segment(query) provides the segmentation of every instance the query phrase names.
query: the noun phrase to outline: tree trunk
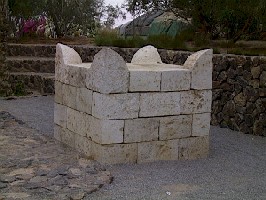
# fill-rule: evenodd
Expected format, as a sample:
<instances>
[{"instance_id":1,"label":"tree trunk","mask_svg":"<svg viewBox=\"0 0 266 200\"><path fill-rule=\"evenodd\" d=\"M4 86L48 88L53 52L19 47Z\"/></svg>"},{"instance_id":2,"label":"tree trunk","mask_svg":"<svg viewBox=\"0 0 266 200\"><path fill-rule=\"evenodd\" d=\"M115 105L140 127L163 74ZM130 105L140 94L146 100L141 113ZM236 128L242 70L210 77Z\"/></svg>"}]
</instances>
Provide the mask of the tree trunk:
<instances>
[{"instance_id":1,"label":"tree trunk","mask_svg":"<svg viewBox=\"0 0 266 200\"><path fill-rule=\"evenodd\" d=\"M8 0L0 0L0 96L7 96L11 95L11 86L9 82L9 77L8 68L6 64L6 41L8 33L9 28L8 23L7 17L8 11Z\"/></svg>"}]
</instances>

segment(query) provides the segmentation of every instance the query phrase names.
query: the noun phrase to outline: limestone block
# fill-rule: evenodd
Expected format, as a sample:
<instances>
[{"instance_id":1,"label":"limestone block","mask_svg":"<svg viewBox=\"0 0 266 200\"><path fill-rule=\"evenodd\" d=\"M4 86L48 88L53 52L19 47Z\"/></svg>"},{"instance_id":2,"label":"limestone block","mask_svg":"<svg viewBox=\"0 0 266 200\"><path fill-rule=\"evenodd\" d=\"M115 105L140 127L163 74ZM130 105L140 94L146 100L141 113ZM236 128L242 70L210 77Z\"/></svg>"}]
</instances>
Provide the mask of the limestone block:
<instances>
[{"instance_id":1,"label":"limestone block","mask_svg":"<svg viewBox=\"0 0 266 200\"><path fill-rule=\"evenodd\" d=\"M69 108L67 108L67 128L71 131L85 137L88 133L90 130L90 125L92 121L92 117L89 115L85 113L77 111L73 109Z\"/></svg>"},{"instance_id":2,"label":"limestone block","mask_svg":"<svg viewBox=\"0 0 266 200\"><path fill-rule=\"evenodd\" d=\"M91 89L89 90L93 90L93 79L92 72L92 68L90 67L91 68L86 68L88 69L84 70L85 78L85 84L86 88Z\"/></svg>"},{"instance_id":3,"label":"limestone block","mask_svg":"<svg viewBox=\"0 0 266 200\"><path fill-rule=\"evenodd\" d=\"M84 154L88 157L92 157L93 153L92 152L92 141L91 141L86 137L76 134L75 137L75 149Z\"/></svg>"},{"instance_id":4,"label":"limestone block","mask_svg":"<svg viewBox=\"0 0 266 200\"><path fill-rule=\"evenodd\" d=\"M136 118L138 117L139 107L139 95L138 93L118 94L111 94L107 95L94 92L93 95L93 100L92 115L100 119L129 119Z\"/></svg>"},{"instance_id":5,"label":"limestone block","mask_svg":"<svg viewBox=\"0 0 266 200\"><path fill-rule=\"evenodd\" d=\"M136 143L130 144L121 144L101 145L93 142L93 158L98 161L102 163L109 164L128 163L136 163L137 159L137 145Z\"/></svg>"},{"instance_id":6,"label":"limestone block","mask_svg":"<svg viewBox=\"0 0 266 200\"><path fill-rule=\"evenodd\" d=\"M55 81L55 93L54 100L56 103L63 104L63 94L62 83L58 81Z\"/></svg>"},{"instance_id":7,"label":"limestone block","mask_svg":"<svg viewBox=\"0 0 266 200\"><path fill-rule=\"evenodd\" d=\"M179 139L175 139L177 140L159 141L146 142L138 143L138 158L137 162L139 163L156 161L161 160L178 160L179 156Z\"/></svg>"},{"instance_id":8,"label":"limestone block","mask_svg":"<svg viewBox=\"0 0 266 200\"><path fill-rule=\"evenodd\" d=\"M124 138L124 143L142 142L145 141L153 141L158 140L159 119L157 118L141 118L139 119L127 120L125 121Z\"/></svg>"},{"instance_id":9,"label":"limestone block","mask_svg":"<svg viewBox=\"0 0 266 200\"><path fill-rule=\"evenodd\" d=\"M91 137L92 141L93 141L100 144L108 144L123 143L124 120L102 120L92 117L93 119L91 125L91 130L89 134L86 136Z\"/></svg>"},{"instance_id":10,"label":"limestone block","mask_svg":"<svg viewBox=\"0 0 266 200\"><path fill-rule=\"evenodd\" d=\"M72 48L62 44L58 43L56 46L56 61L59 62L55 64L78 64L82 63L82 61L78 53Z\"/></svg>"},{"instance_id":11,"label":"limestone block","mask_svg":"<svg viewBox=\"0 0 266 200\"><path fill-rule=\"evenodd\" d=\"M100 52L95 55L93 62L91 66L92 73L93 89L95 91L106 94L115 93L125 93L128 91L129 83L129 73L128 69L124 60L119 54L112 50L108 48L103 48Z\"/></svg>"},{"instance_id":12,"label":"limestone block","mask_svg":"<svg viewBox=\"0 0 266 200\"><path fill-rule=\"evenodd\" d=\"M207 157L209 150L209 138L208 136L205 136L201 137L196 137L184 138L180 139L179 148L179 159L185 160L188 159L194 159L203 158Z\"/></svg>"},{"instance_id":13,"label":"limestone block","mask_svg":"<svg viewBox=\"0 0 266 200\"><path fill-rule=\"evenodd\" d=\"M191 90L189 91L184 91L180 92L181 96L181 114L185 114L202 113L211 112L212 95L212 91L210 90Z\"/></svg>"},{"instance_id":14,"label":"limestone block","mask_svg":"<svg viewBox=\"0 0 266 200\"><path fill-rule=\"evenodd\" d=\"M55 68L55 80L60 81L64 83L68 84L69 69L68 64L78 64L82 63L82 61L79 55L74 49L62 44L57 44L56 49Z\"/></svg>"},{"instance_id":15,"label":"limestone block","mask_svg":"<svg viewBox=\"0 0 266 200\"><path fill-rule=\"evenodd\" d=\"M161 72L155 71L141 71L138 70L134 71L130 71L130 82L129 91L133 91L131 92L138 91L160 91L161 76Z\"/></svg>"},{"instance_id":16,"label":"limestone block","mask_svg":"<svg viewBox=\"0 0 266 200\"><path fill-rule=\"evenodd\" d=\"M74 65L68 65L68 70L67 83L70 85L77 87L86 87L85 81L86 75L86 68L81 64L77 65L72 64Z\"/></svg>"},{"instance_id":17,"label":"limestone block","mask_svg":"<svg viewBox=\"0 0 266 200\"><path fill-rule=\"evenodd\" d=\"M55 68L55 80L58 81L59 81L65 84L69 84L69 78L68 80L69 74L69 66L64 64L57 65L56 63Z\"/></svg>"},{"instance_id":18,"label":"limestone block","mask_svg":"<svg viewBox=\"0 0 266 200\"><path fill-rule=\"evenodd\" d=\"M63 105L55 103L54 104L54 123L64 128L66 128L67 122L67 107Z\"/></svg>"},{"instance_id":19,"label":"limestone block","mask_svg":"<svg viewBox=\"0 0 266 200\"><path fill-rule=\"evenodd\" d=\"M88 113L86 114L91 114L92 106L92 96L93 92L92 91L85 88L77 88L76 105L77 110L83 112Z\"/></svg>"},{"instance_id":20,"label":"limestone block","mask_svg":"<svg viewBox=\"0 0 266 200\"><path fill-rule=\"evenodd\" d=\"M211 113L202 113L200 114L195 114L193 115L192 132L192 136L207 136L209 135L210 127Z\"/></svg>"},{"instance_id":21,"label":"limestone block","mask_svg":"<svg viewBox=\"0 0 266 200\"><path fill-rule=\"evenodd\" d=\"M189 90L190 88L191 78L191 74L190 70L184 69L177 69L179 70L175 70L163 71L162 74L161 91L172 91Z\"/></svg>"},{"instance_id":22,"label":"limestone block","mask_svg":"<svg viewBox=\"0 0 266 200\"><path fill-rule=\"evenodd\" d=\"M191 129L192 119L192 115L180 115L178 116L164 117L160 119L159 139L162 140L166 140L182 138L189 137L191 136Z\"/></svg>"},{"instance_id":23,"label":"limestone block","mask_svg":"<svg viewBox=\"0 0 266 200\"><path fill-rule=\"evenodd\" d=\"M76 87L65 84L62 85L63 95L62 100L64 105L65 105L74 109L78 108L77 107L76 100L77 93L77 89Z\"/></svg>"},{"instance_id":24,"label":"limestone block","mask_svg":"<svg viewBox=\"0 0 266 200\"><path fill-rule=\"evenodd\" d=\"M184 65L184 67L191 70L192 72L191 88L194 89L212 89L212 71L213 65L212 63L213 51L212 49L208 49L206 50L202 50L195 53L189 56Z\"/></svg>"},{"instance_id":25,"label":"limestone block","mask_svg":"<svg viewBox=\"0 0 266 200\"><path fill-rule=\"evenodd\" d=\"M59 141L62 141L61 136L63 133L63 128L60 126L56 124L54 124L54 138Z\"/></svg>"},{"instance_id":26,"label":"limestone block","mask_svg":"<svg viewBox=\"0 0 266 200\"><path fill-rule=\"evenodd\" d=\"M65 144L73 148L75 148L75 144L76 134L66 128L67 129L62 129L61 136L61 141Z\"/></svg>"},{"instance_id":27,"label":"limestone block","mask_svg":"<svg viewBox=\"0 0 266 200\"><path fill-rule=\"evenodd\" d=\"M150 45L148 45L138 50L134 55L132 59L131 63L136 64L161 64L162 62L161 58L156 48Z\"/></svg>"},{"instance_id":28,"label":"limestone block","mask_svg":"<svg viewBox=\"0 0 266 200\"><path fill-rule=\"evenodd\" d=\"M159 116L172 115L176 115L180 114L180 93L176 92L170 92L166 93L146 93L140 94L140 111L139 116L142 117Z\"/></svg>"}]
</instances>

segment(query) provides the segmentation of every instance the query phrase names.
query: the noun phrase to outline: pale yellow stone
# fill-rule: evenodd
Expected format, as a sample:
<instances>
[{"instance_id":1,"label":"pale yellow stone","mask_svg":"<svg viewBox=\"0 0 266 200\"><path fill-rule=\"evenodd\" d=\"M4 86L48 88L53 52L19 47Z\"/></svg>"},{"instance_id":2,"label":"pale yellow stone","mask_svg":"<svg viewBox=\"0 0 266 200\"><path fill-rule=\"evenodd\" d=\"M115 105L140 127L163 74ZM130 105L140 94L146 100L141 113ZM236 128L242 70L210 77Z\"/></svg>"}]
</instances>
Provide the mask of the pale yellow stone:
<instances>
[{"instance_id":1,"label":"pale yellow stone","mask_svg":"<svg viewBox=\"0 0 266 200\"><path fill-rule=\"evenodd\" d=\"M125 121L124 138L124 143L130 143L148 141L153 141L158 140L159 124L159 119L157 118L142 118L138 119L128 120Z\"/></svg>"},{"instance_id":2,"label":"pale yellow stone","mask_svg":"<svg viewBox=\"0 0 266 200\"><path fill-rule=\"evenodd\" d=\"M92 115L98 118L99 119L129 119L136 118L138 117L139 107L139 95L138 93L116 94L102 94L95 92L93 94L93 100Z\"/></svg>"},{"instance_id":3,"label":"pale yellow stone","mask_svg":"<svg viewBox=\"0 0 266 200\"><path fill-rule=\"evenodd\" d=\"M102 145L95 143L93 143L93 158L98 161L102 163L109 164L128 163L136 163L137 159L137 143L129 144L116 144L106 145Z\"/></svg>"},{"instance_id":4,"label":"pale yellow stone","mask_svg":"<svg viewBox=\"0 0 266 200\"><path fill-rule=\"evenodd\" d=\"M202 113L200 114L195 114L193 115L192 132L192 136L208 136L210 131L210 127L211 113Z\"/></svg>"},{"instance_id":5,"label":"pale yellow stone","mask_svg":"<svg viewBox=\"0 0 266 200\"><path fill-rule=\"evenodd\" d=\"M110 144L123 143L124 125L124 120L101 120L94 117L92 117L91 129L88 135L86 135L92 139L92 141L93 141L100 144Z\"/></svg>"},{"instance_id":6,"label":"pale yellow stone","mask_svg":"<svg viewBox=\"0 0 266 200\"><path fill-rule=\"evenodd\" d=\"M180 109L181 114L185 114L204 113L211 112L212 96L212 91L210 90L192 90L188 91L182 91L180 92L181 96Z\"/></svg>"},{"instance_id":7,"label":"pale yellow stone","mask_svg":"<svg viewBox=\"0 0 266 200\"><path fill-rule=\"evenodd\" d=\"M160 118L160 122L159 137L160 140L165 140L181 138L187 137L191 136L191 129L192 119L192 115L178 115L180 116L176 116L166 117Z\"/></svg>"},{"instance_id":8,"label":"pale yellow stone","mask_svg":"<svg viewBox=\"0 0 266 200\"><path fill-rule=\"evenodd\" d=\"M209 136L203 136L201 137L196 137L184 138L180 139L179 148L179 159L185 160L190 159L194 159L205 158L208 156L209 150Z\"/></svg>"},{"instance_id":9,"label":"pale yellow stone","mask_svg":"<svg viewBox=\"0 0 266 200\"><path fill-rule=\"evenodd\" d=\"M92 108L92 91L85 88L77 88L76 105L78 111L84 112L88 114L91 114Z\"/></svg>"},{"instance_id":10,"label":"pale yellow stone","mask_svg":"<svg viewBox=\"0 0 266 200\"><path fill-rule=\"evenodd\" d=\"M179 139L175 139L177 140L160 141L144 142L138 143L138 163L149 162L157 161L162 160L178 160L179 156Z\"/></svg>"},{"instance_id":11,"label":"pale yellow stone","mask_svg":"<svg viewBox=\"0 0 266 200\"><path fill-rule=\"evenodd\" d=\"M67 122L67 107L63 105L55 103L54 106L54 123L64 128L66 128Z\"/></svg>"},{"instance_id":12,"label":"pale yellow stone","mask_svg":"<svg viewBox=\"0 0 266 200\"><path fill-rule=\"evenodd\" d=\"M78 111L70 108L67 108L67 127L69 130L82 136L86 136L90 130L90 125L92 121L92 117L89 115L85 113L81 112Z\"/></svg>"},{"instance_id":13,"label":"pale yellow stone","mask_svg":"<svg viewBox=\"0 0 266 200\"><path fill-rule=\"evenodd\" d=\"M146 117L163 116L176 115L180 114L180 93L178 92L168 92L166 93L141 93L140 96L140 108L139 117Z\"/></svg>"}]
</instances>

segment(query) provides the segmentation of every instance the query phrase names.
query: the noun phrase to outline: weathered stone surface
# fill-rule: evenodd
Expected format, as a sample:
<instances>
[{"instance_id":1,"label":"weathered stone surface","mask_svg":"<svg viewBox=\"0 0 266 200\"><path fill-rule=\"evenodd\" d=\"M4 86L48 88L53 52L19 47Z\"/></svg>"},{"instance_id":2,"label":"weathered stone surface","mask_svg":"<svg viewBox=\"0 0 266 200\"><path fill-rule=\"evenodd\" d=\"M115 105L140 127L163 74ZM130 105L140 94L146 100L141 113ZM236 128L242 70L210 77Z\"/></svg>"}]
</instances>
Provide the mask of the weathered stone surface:
<instances>
[{"instance_id":1,"label":"weathered stone surface","mask_svg":"<svg viewBox=\"0 0 266 200\"><path fill-rule=\"evenodd\" d=\"M192 136L208 136L210 131L210 127L211 113L203 113L201 114L195 114L193 115L192 132Z\"/></svg>"},{"instance_id":2,"label":"weathered stone surface","mask_svg":"<svg viewBox=\"0 0 266 200\"><path fill-rule=\"evenodd\" d=\"M67 83L70 85L77 87L85 87L86 85L86 71L88 70L90 71L91 64L87 63L84 63L80 64L76 64L68 65L68 73L69 73L67 77Z\"/></svg>"},{"instance_id":3,"label":"weathered stone surface","mask_svg":"<svg viewBox=\"0 0 266 200\"><path fill-rule=\"evenodd\" d=\"M186 69L177 69L179 70L164 71L162 72L161 91L173 91L188 90L190 89L191 79L191 71L190 71Z\"/></svg>"},{"instance_id":4,"label":"weathered stone surface","mask_svg":"<svg viewBox=\"0 0 266 200\"><path fill-rule=\"evenodd\" d=\"M136 163L137 159L137 143L129 144L121 144L101 145L93 142L93 158L102 163L110 164L125 163Z\"/></svg>"},{"instance_id":5,"label":"weathered stone surface","mask_svg":"<svg viewBox=\"0 0 266 200\"><path fill-rule=\"evenodd\" d=\"M252 67L251 70L252 77L255 79L259 78L260 74L260 69L261 71L260 66L257 67Z\"/></svg>"},{"instance_id":6,"label":"weathered stone surface","mask_svg":"<svg viewBox=\"0 0 266 200\"><path fill-rule=\"evenodd\" d=\"M107 95L94 92L93 95L93 103L92 112L93 116L94 116L100 119L127 119L136 118L138 117L139 107L139 95L138 93L118 94L111 94Z\"/></svg>"},{"instance_id":7,"label":"weathered stone surface","mask_svg":"<svg viewBox=\"0 0 266 200\"><path fill-rule=\"evenodd\" d=\"M67 46L61 44L57 44L56 49L55 68L55 79L64 83L68 84L69 82L69 68L68 64L81 64L82 62L82 61L78 53L73 49Z\"/></svg>"},{"instance_id":8,"label":"weathered stone surface","mask_svg":"<svg viewBox=\"0 0 266 200\"><path fill-rule=\"evenodd\" d=\"M188 57L187 61L185 62L184 67L191 70L192 71L191 88L194 89L212 89L212 58L213 52L210 48L206 50L202 50L195 53Z\"/></svg>"},{"instance_id":9,"label":"weathered stone surface","mask_svg":"<svg viewBox=\"0 0 266 200\"><path fill-rule=\"evenodd\" d=\"M247 97L242 94L244 93L242 93L238 94L237 96L235 96L234 100L237 105L240 106L245 106L246 105Z\"/></svg>"},{"instance_id":10,"label":"weathered stone surface","mask_svg":"<svg viewBox=\"0 0 266 200\"><path fill-rule=\"evenodd\" d=\"M136 64L162 64L162 61L160 56L156 48L150 45L148 45L138 50L134 55L132 59L131 63Z\"/></svg>"},{"instance_id":11,"label":"weathered stone surface","mask_svg":"<svg viewBox=\"0 0 266 200\"><path fill-rule=\"evenodd\" d=\"M114 51L108 48L103 48L99 53L95 55L93 62L91 66L92 74L93 86L93 90L97 91L98 92L106 94L115 93L125 93L128 91L129 83L129 72L125 62L123 58L118 54Z\"/></svg>"},{"instance_id":12,"label":"weathered stone surface","mask_svg":"<svg viewBox=\"0 0 266 200\"><path fill-rule=\"evenodd\" d=\"M76 105L77 110L83 112L88 113L86 114L91 114L92 108L92 96L93 92L92 91L85 88L77 88Z\"/></svg>"},{"instance_id":13,"label":"weathered stone surface","mask_svg":"<svg viewBox=\"0 0 266 200\"><path fill-rule=\"evenodd\" d=\"M54 138L59 141L61 141L62 140L61 135L64 134L63 129L63 128L55 124L54 127Z\"/></svg>"},{"instance_id":14,"label":"weathered stone surface","mask_svg":"<svg viewBox=\"0 0 266 200\"><path fill-rule=\"evenodd\" d=\"M90 131L90 125L92 122L92 116L89 115L85 113L77 111L73 109L69 108L67 108L67 127L69 130L82 136L86 136Z\"/></svg>"},{"instance_id":15,"label":"weathered stone surface","mask_svg":"<svg viewBox=\"0 0 266 200\"><path fill-rule=\"evenodd\" d=\"M157 71L153 71L137 70L131 70L130 73L130 78L129 91L135 92L136 91L160 91L161 77L161 72Z\"/></svg>"},{"instance_id":16,"label":"weathered stone surface","mask_svg":"<svg viewBox=\"0 0 266 200\"><path fill-rule=\"evenodd\" d=\"M180 114L180 93L178 92L170 92L166 93L146 93L140 94L140 109L139 116L142 117L159 116L172 115L176 115Z\"/></svg>"},{"instance_id":17,"label":"weathered stone surface","mask_svg":"<svg viewBox=\"0 0 266 200\"><path fill-rule=\"evenodd\" d=\"M54 101L57 103L62 104L63 102L63 92L62 83L58 81L55 81L54 88L55 86L55 92Z\"/></svg>"},{"instance_id":18,"label":"weathered stone surface","mask_svg":"<svg viewBox=\"0 0 266 200\"><path fill-rule=\"evenodd\" d=\"M92 142L86 137L82 136L78 134L76 134L75 137L75 149L80 152L85 154L86 156L90 158L93 154L92 153L92 144L91 144Z\"/></svg>"},{"instance_id":19,"label":"weathered stone surface","mask_svg":"<svg viewBox=\"0 0 266 200\"><path fill-rule=\"evenodd\" d=\"M111 174L99 163L88 159L81 154L65 145L60 144L50 137L45 135L40 134L37 130L30 128L26 125L17 122L11 118L1 118L0 122L4 120L6 125L1 127L3 131L0 131L0 139L7 135L9 138L6 145L0 145L1 158L0 159L0 169L1 173L0 180L0 199L60 199L59 195L64 193L73 194L72 198L77 198L80 196L71 189L79 189L84 191L84 197L88 198L89 194L100 189L105 184L109 184L112 180ZM87 139L77 134L76 136L81 137L80 139L75 138L76 141L84 142ZM66 196L62 199L69 199L70 196ZM31 160L31 162L27 164L24 163ZM13 163L7 166L5 163Z\"/></svg>"},{"instance_id":20,"label":"weathered stone surface","mask_svg":"<svg viewBox=\"0 0 266 200\"><path fill-rule=\"evenodd\" d=\"M76 137L76 133L73 132L68 129L62 129L61 132L62 130L61 135L61 142L73 148L75 148L75 143L76 145L75 141Z\"/></svg>"},{"instance_id":21,"label":"weathered stone surface","mask_svg":"<svg viewBox=\"0 0 266 200\"><path fill-rule=\"evenodd\" d=\"M114 144L123 143L124 125L124 120L101 120L94 117L93 117L91 126L91 130L90 133L86 136L90 137L95 142L99 144Z\"/></svg>"},{"instance_id":22,"label":"weathered stone surface","mask_svg":"<svg viewBox=\"0 0 266 200\"><path fill-rule=\"evenodd\" d=\"M190 91L184 91L180 92L181 97L180 110L181 114L187 114L198 113L211 112L212 92L211 90L192 90Z\"/></svg>"},{"instance_id":23,"label":"weathered stone surface","mask_svg":"<svg viewBox=\"0 0 266 200\"><path fill-rule=\"evenodd\" d=\"M67 107L63 105L55 103L54 106L54 120L55 124L56 124L64 128L66 128L67 122Z\"/></svg>"},{"instance_id":24,"label":"weathered stone surface","mask_svg":"<svg viewBox=\"0 0 266 200\"><path fill-rule=\"evenodd\" d=\"M181 115L177 116L167 117L160 118L160 122L159 137L160 140L166 140L182 138L191 136L191 129L192 119L192 115Z\"/></svg>"},{"instance_id":25,"label":"weathered stone surface","mask_svg":"<svg viewBox=\"0 0 266 200\"><path fill-rule=\"evenodd\" d=\"M260 87L265 88L266 86L266 71L263 71L260 76Z\"/></svg>"},{"instance_id":26,"label":"weathered stone surface","mask_svg":"<svg viewBox=\"0 0 266 200\"><path fill-rule=\"evenodd\" d=\"M177 140L159 141L146 142L138 143L138 158L137 162L139 163L156 161L161 160L178 160L179 158L179 139L175 139Z\"/></svg>"},{"instance_id":27,"label":"weathered stone surface","mask_svg":"<svg viewBox=\"0 0 266 200\"><path fill-rule=\"evenodd\" d=\"M74 109L78 108L77 107L76 99L77 95L77 89L76 87L65 84L62 85L63 94L63 98L62 100L64 105L65 105Z\"/></svg>"},{"instance_id":28,"label":"weathered stone surface","mask_svg":"<svg viewBox=\"0 0 266 200\"><path fill-rule=\"evenodd\" d=\"M179 159L185 160L190 159L196 159L203 158L207 157L207 156L209 152L209 137L207 136L203 136L205 137L200 137L184 138L180 139L179 146Z\"/></svg>"},{"instance_id":29,"label":"weathered stone surface","mask_svg":"<svg viewBox=\"0 0 266 200\"><path fill-rule=\"evenodd\" d=\"M124 136L124 143L142 142L147 141L153 141L158 140L159 124L159 119L157 118L138 118L140 119L127 120L125 121Z\"/></svg>"}]
</instances>

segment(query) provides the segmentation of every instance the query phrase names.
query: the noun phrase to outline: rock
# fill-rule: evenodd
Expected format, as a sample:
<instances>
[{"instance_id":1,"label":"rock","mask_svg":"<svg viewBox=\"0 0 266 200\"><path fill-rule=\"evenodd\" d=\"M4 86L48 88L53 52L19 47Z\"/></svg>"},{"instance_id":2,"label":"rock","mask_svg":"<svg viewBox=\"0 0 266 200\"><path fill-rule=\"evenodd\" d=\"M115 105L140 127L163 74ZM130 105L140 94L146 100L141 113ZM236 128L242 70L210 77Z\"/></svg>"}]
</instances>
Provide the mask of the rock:
<instances>
[{"instance_id":1,"label":"rock","mask_svg":"<svg viewBox=\"0 0 266 200\"><path fill-rule=\"evenodd\" d=\"M217 79L219 79L217 80L221 82L226 80L227 78L227 72L226 71L222 71L219 75Z\"/></svg>"},{"instance_id":2,"label":"rock","mask_svg":"<svg viewBox=\"0 0 266 200\"><path fill-rule=\"evenodd\" d=\"M80 200L84 198L86 194L86 192L84 190L80 189L71 189L69 193L70 193L70 199L73 200Z\"/></svg>"},{"instance_id":3,"label":"rock","mask_svg":"<svg viewBox=\"0 0 266 200\"><path fill-rule=\"evenodd\" d=\"M256 101L259 97L260 95L259 96L259 91L260 90L249 87L247 87L243 89L243 94L246 98L247 101L251 101L252 102Z\"/></svg>"},{"instance_id":4,"label":"rock","mask_svg":"<svg viewBox=\"0 0 266 200\"><path fill-rule=\"evenodd\" d=\"M1 175L0 178L0 182L7 183L11 183L15 181L16 181L16 177L14 176L9 176Z\"/></svg>"},{"instance_id":5,"label":"rock","mask_svg":"<svg viewBox=\"0 0 266 200\"><path fill-rule=\"evenodd\" d=\"M252 67L251 70L252 77L255 79L259 78L260 74L260 69L261 71L260 66L257 67Z\"/></svg>"},{"instance_id":6,"label":"rock","mask_svg":"<svg viewBox=\"0 0 266 200\"><path fill-rule=\"evenodd\" d=\"M259 89L259 93L260 97L266 97L266 86L265 88L261 88Z\"/></svg>"},{"instance_id":7,"label":"rock","mask_svg":"<svg viewBox=\"0 0 266 200\"><path fill-rule=\"evenodd\" d=\"M0 189L3 189L7 187L8 186L7 183L0 182Z\"/></svg>"},{"instance_id":8,"label":"rock","mask_svg":"<svg viewBox=\"0 0 266 200\"><path fill-rule=\"evenodd\" d=\"M160 56L156 48L150 45L148 46L146 46L138 50L134 55L132 59L131 63L136 64L162 64L162 61Z\"/></svg>"},{"instance_id":9,"label":"rock","mask_svg":"<svg viewBox=\"0 0 266 200\"><path fill-rule=\"evenodd\" d=\"M252 78L252 74L249 72L245 70L243 73L243 78L248 81L250 81Z\"/></svg>"},{"instance_id":10,"label":"rock","mask_svg":"<svg viewBox=\"0 0 266 200\"><path fill-rule=\"evenodd\" d=\"M266 86L266 71L263 71L260 76L260 87L265 88Z\"/></svg>"},{"instance_id":11,"label":"rock","mask_svg":"<svg viewBox=\"0 0 266 200\"><path fill-rule=\"evenodd\" d=\"M48 180L48 183L49 185L53 185L64 186L68 184L68 182L66 178L62 176L58 175L57 176Z\"/></svg>"},{"instance_id":12,"label":"rock","mask_svg":"<svg viewBox=\"0 0 266 200\"><path fill-rule=\"evenodd\" d=\"M234 98L235 103L239 106L245 106L246 105L247 97L242 93L241 93L236 96Z\"/></svg>"},{"instance_id":13,"label":"rock","mask_svg":"<svg viewBox=\"0 0 266 200\"><path fill-rule=\"evenodd\" d=\"M236 110L235 109L235 105L234 101L230 100L232 101L228 101L225 105L223 109L223 113L232 117L235 115Z\"/></svg>"}]
</instances>

